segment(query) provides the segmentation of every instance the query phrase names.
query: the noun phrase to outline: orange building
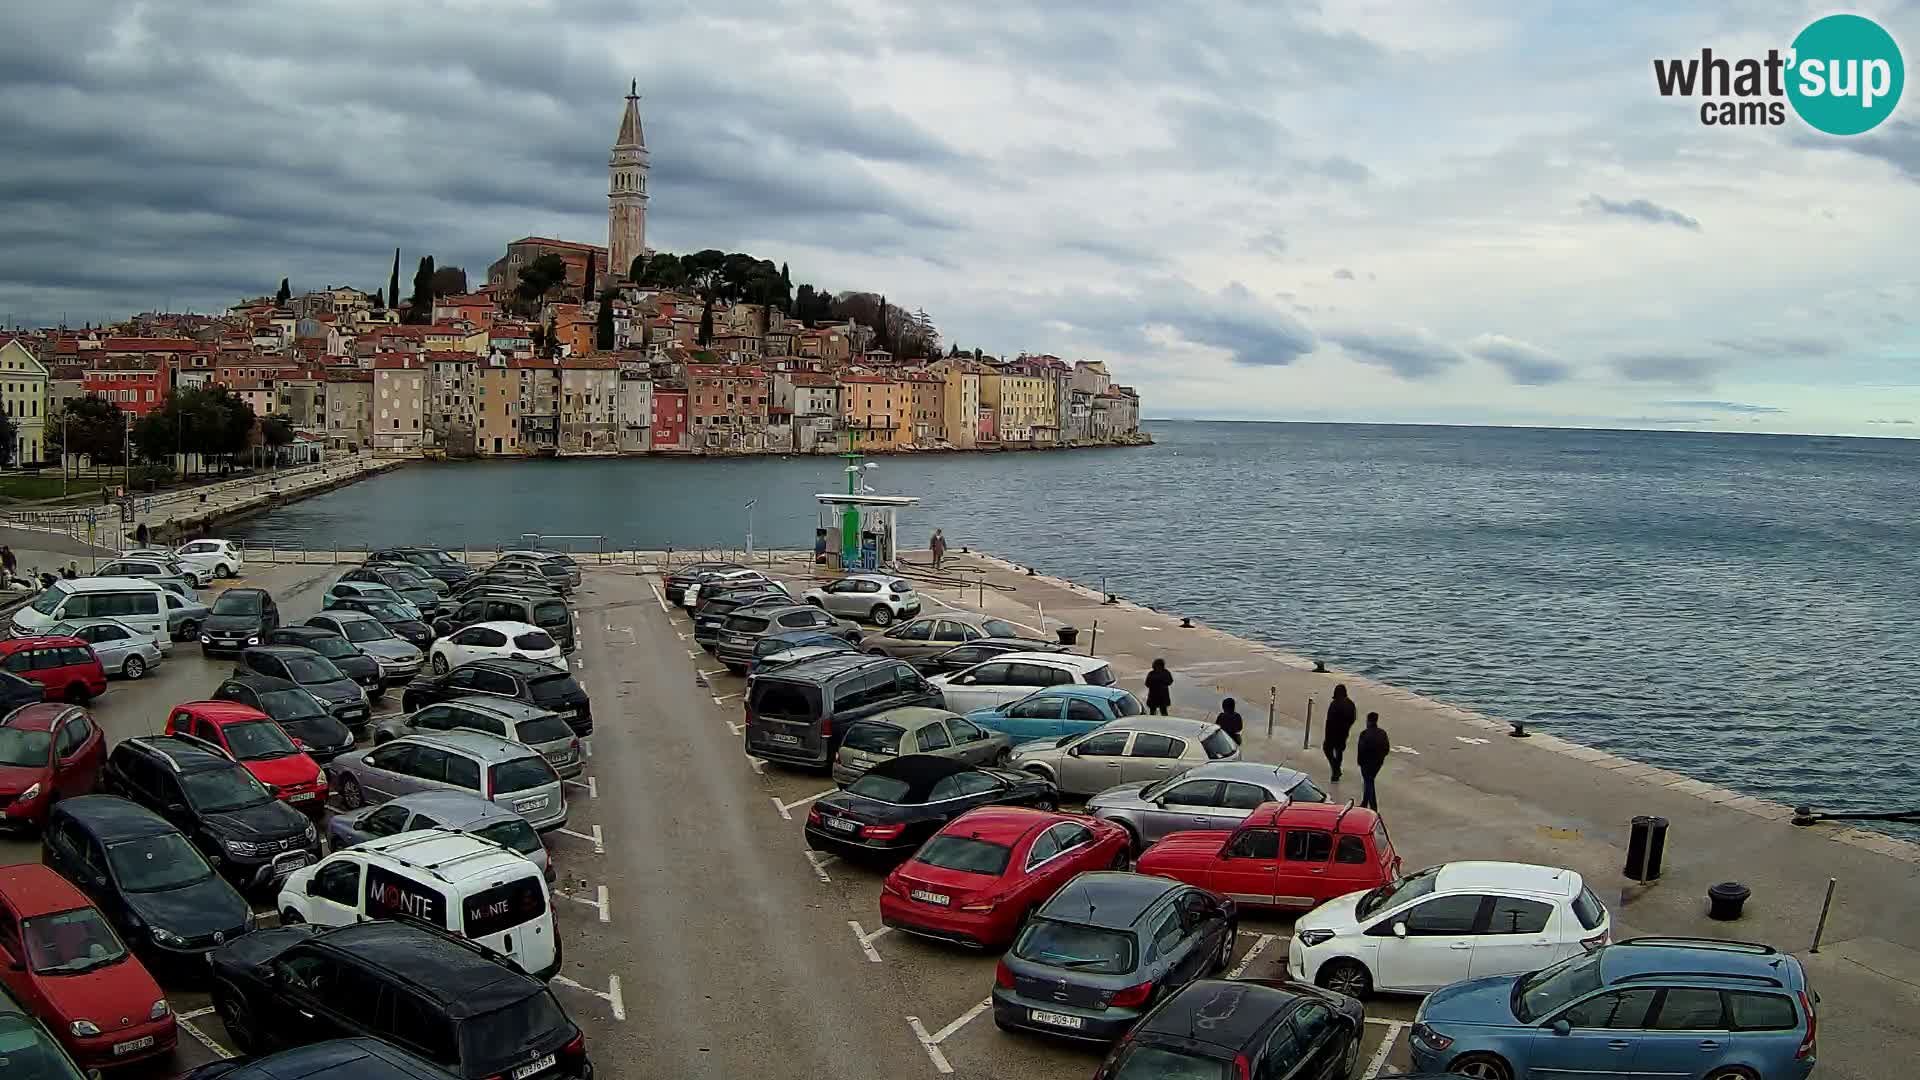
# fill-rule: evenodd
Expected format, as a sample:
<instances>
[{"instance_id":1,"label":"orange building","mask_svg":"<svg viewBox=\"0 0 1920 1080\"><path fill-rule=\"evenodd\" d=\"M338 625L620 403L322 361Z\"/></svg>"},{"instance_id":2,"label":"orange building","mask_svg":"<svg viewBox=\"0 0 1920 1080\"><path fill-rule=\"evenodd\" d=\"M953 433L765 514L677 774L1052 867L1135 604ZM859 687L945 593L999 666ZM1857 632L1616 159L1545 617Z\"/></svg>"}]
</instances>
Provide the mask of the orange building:
<instances>
[{"instance_id":1,"label":"orange building","mask_svg":"<svg viewBox=\"0 0 1920 1080\"><path fill-rule=\"evenodd\" d=\"M854 451L882 451L893 450L912 440L911 413L913 399L910 387L891 378L877 375L845 375L841 377L843 420L848 439L848 449Z\"/></svg>"},{"instance_id":2,"label":"orange building","mask_svg":"<svg viewBox=\"0 0 1920 1080\"><path fill-rule=\"evenodd\" d=\"M763 449L769 414L770 384L763 369L749 365L706 365L688 364L686 368L691 443L694 448L754 450Z\"/></svg>"}]
</instances>

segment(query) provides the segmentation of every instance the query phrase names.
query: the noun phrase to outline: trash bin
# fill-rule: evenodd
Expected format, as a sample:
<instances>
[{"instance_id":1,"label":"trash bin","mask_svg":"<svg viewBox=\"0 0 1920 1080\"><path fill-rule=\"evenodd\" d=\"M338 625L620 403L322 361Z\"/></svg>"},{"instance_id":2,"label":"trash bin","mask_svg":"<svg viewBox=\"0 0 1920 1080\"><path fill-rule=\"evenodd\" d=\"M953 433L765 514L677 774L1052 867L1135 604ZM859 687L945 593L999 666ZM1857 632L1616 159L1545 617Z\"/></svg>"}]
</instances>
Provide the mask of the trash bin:
<instances>
[{"instance_id":1,"label":"trash bin","mask_svg":"<svg viewBox=\"0 0 1920 1080\"><path fill-rule=\"evenodd\" d=\"M1060 626L1056 631L1059 644L1068 647L1074 646L1077 642L1078 628L1071 626Z\"/></svg>"},{"instance_id":2,"label":"trash bin","mask_svg":"<svg viewBox=\"0 0 1920 1080\"><path fill-rule=\"evenodd\" d=\"M1750 896L1750 889L1739 882L1724 882L1713 886L1707 891L1710 903L1709 918L1722 921L1732 921L1741 918L1744 903Z\"/></svg>"},{"instance_id":3,"label":"trash bin","mask_svg":"<svg viewBox=\"0 0 1920 1080\"><path fill-rule=\"evenodd\" d=\"M1669 823L1664 817L1637 816L1632 819L1625 873L1628 877L1641 882L1657 880L1661 874Z\"/></svg>"}]
</instances>

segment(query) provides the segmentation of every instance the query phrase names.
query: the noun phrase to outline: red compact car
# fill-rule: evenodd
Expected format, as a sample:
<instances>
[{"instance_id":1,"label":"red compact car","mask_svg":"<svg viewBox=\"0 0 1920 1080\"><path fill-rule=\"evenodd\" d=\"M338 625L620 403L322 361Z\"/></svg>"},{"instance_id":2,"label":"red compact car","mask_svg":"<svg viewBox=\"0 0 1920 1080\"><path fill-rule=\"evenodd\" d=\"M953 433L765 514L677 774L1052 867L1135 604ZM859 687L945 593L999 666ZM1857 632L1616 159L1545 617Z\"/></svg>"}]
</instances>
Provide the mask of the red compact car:
<instances>
[{"instance_id":1,"label":"red compact car","mask_svg":"<svg viewBox=\"0 0 1920 1080\"><path fill-rule=\"evenodd\" d=\"M55 702L22 706L0 720L0 824L41 826L55 800L92 793L106 755L106 740L100 728L83 707Z\"/></svg>"},{"instance_id":2,"label":"red compact car","mask_svg":"<svg viewBox=\"0 0 1920 1080\"><path fill-rule=\"evenodd\" d=\"M287 734L273 718L249 706L225 700L198 700L177 705L172 711L164 733L198 738L225 752L284 802L316 818L322 816L328 788L323 770L304 750L304 745Z\"/></svg>"},{"instance_id":3,"label":"red compact car","mask_svg":"<svg viewBox=\"0 0 1920 1080\"><path fill-rule=\"evenodd\" d=\"M1182 831L1167 835L1141 854L1134 869L1140 873L1167 877L1230 897L1242 905L1307 910L1336 897L1384 885L1398 877L1401 862L1377 813L1367 809L1329 803L1272 803L1260 805L1234 831Z\"/></svg>"},{"instance_id":4,"label":"red compact car","mask_svg":"<svg viewBox=\"0 0 1920 1080\"><path fill-rule=\"evenodd\" d=\"M79 704L106 692L107 682L104 669L86 641L74 637L50 635L0 639L0 668L41 685L48 700L63 700Z\"/></svg>"},{"instance_id":5,"label":"red compact car","mask_svg":"<svg viewBox=\"0 0 1920 1080\"><path fill-rule=\"evenodd\" d=\"M113 1066L169 1054L177 1039L176 1019L152 976L80 891L59 874L39 863L0 867L0 982L53 1032L81 1067Z\"/></svg>"},{"instance_id":6,"label":"red compact car","mask_svg":"<svg viewBox=\"0 0 1920 1080\"><path fill-rule=\"evenodd\" d=\"M927 840L909 860L892 871L885 880L880 902L883 923L898 930L979 948L1002 947L1012 941L1026 915L1049 899L1061 886L1083 871L1125 868L1131 844L1125 828L1097 818L1009 806L985 806L964 813Z\"/></svg>"}]
</instances>

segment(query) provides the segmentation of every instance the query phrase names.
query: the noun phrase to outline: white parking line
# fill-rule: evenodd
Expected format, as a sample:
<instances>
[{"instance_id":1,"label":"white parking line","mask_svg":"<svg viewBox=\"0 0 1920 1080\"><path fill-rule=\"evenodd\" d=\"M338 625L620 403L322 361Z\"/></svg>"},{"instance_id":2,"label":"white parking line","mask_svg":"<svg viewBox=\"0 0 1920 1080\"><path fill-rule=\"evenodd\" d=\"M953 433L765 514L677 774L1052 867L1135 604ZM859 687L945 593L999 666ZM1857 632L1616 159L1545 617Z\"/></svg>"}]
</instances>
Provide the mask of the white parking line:
<instances>
[{"instance_id":1,"label":"white parking line","mask_svg":"<svg viewBox=\"0 0 1920 1080\"><path fill-rule=\"evenodd\" d=\"M222 1059L230 1059L236 1056L235 1053L207 1034L191 1021L188 1017L199 1018L215 1011L210 1008L205 1008L186 1014L176 1014L176 1026Z\"/></svg>"},{"instance_id":2,"label":"white parking line","mask_svg":"<svg viewBox=\"0 0 1920 1080\"><path fill-rule=\"evenodd\" d=\"M713 695L712 700L717 707L725 704L729 700L740 697L740 693L736 692L723 695Z\"/></svg>"},{"instance_id":3,"label":"white parking line","mask_svg":"<svg viewBox=\"0 0 1920 1080\"><path fill-rule=\"evenodd\" d=\"M714 676L726 673L727 669L723 667L722 669L704 670L699 670L699 674L703 677L710 678Z\"/></svg>"},{"instance_id":4,"label":"white parking line","mask_svg":"<svg viewBox=\"0 0 1920 1080\"><path fill-rule=\"evenodd\" d=\"M649 586L656 598L662 611L670 613L671 610L663 595L658 587L650 583Z\"/></svg>"},{"instance_id":5,"label":"white parking line","mask_svg":"<svg viewBox=\"0 0 1920 1080\"><path fill-rule=\"evenodd\" d=\"M595 899L587 899L562 890L554 890L554 895L558 895L584 906L597 908L600 923L610 923L610 907L607 887L602 885L597 887Z\"/></svg>"},{"instance_id":6,"label":"white parking line","mask_svg":"<svg viewBox=\"0 0 1920 1080\"><path fill-rule=\"evenodd\" d=\"M604 841L601 826L596 824L591 826L592 834L585 834L562 827L552 830L556 833L572 837L593 844L596 855L605 855Z\"/></svg>"},{"instance_id":7,"label":"white parking line","mask_svg":"<svg viewBox=\"0 0 1920 1080\"><path fill-rule=\"evenodd\" d=\"M867 958L873 963L881 963L882 959L878 952L873 947L872 943L880 937L890 932L892 928L884 926L869 934L864 931L860 923L849 919L848 924Z\"/></svg>"},{"instance_id":8,"label":"white parking line","mask_svg":"<svg viewBox=\"0 0 1920 1080\"><path fill-rule=\"evenodd\" d=\"M831 884L832 880L825 869L826 865L836 860L836 856L812 850L807 848L803 853L820 881L825 884Z\"/></svg>"},{"instance_id":9,"label":"white parking line","mask_svg":"<svg viewBox=\"0 0 1920 1080\"><path fill-rule=\"evenodd\" d=\"M1379 1077L1388 1057L1395 1045L1402 1030L1408 1026L1408 1022L1396 1020L1383 1021L1389 1030L1386 1036L1375 1052L1361 1076L1362 1080L1374 1080ZM1375 1022L1371 1017L1368 1022Z\"/></svg>"},{"instance_id":10,"label":"white parking line","mask_svg":"<svg viewBox=\"0 0 1920 1080\"><path fill-rule=\"evenodd\" d=\"M576 670L580 670L584 668L584 658L576 657L571 660L572 665Z\"/></svg>"},{"instance_id":11,"label":"white parking line","mask_svg":"<svg viewBox=\"0 0 1920 1080\"><path fill-rule=\"evenodd\" d=\"M686 650L689 659L698 659L700 654L694 650Z\"/></svg>"},{"instance_id":12,"label":"white parking line","mask_svg":"<svg viewBox=\"0 0 1920 1080\"><path fill-rule=\"evenodd\" d=\"M988 998L975 1005L958 1018L936 1033L929 1035L922 1021L916 1016L906 1017L916 1037L922 1044L937 1071L942 1074L952 1074L954 1070L940 1050L939 1045L967 1024L991 1007L992 999Z\"/></svg>"},{"instance_id":13,"label":"white parking line","mask_svg":"<svg viewBox=\"0 0 1920 1080\"><path fill-rule=\"evenodd\" d=\"M570 779L563 782L572 786L588 790L590 798L597 798L597 780L593 777L589 775L584 783L578 780Z\"/></svg>"},{"instance_id":14,"label":"white parking line","mask_svg":"<svg viewBox=\"0 0 1920 1080\"><path fill-rule=\"evenodd\" d=\"M1226 974L1227 979L1238 979L1259 955L1271 944L1277 939L1277 935L1269 934L1261 934L1239 963Z\"/></svg>"},{"instance_id":15,"label":"white parking line","mask_svg":"<svg viewBox=\"0 0 1920 1080\"><path fill-rule=\"evenodd\" d=\"M746 725L742 722L724 721L727 725L733 735L740 736L745 729Z\"/></svg>"},{"instance_id":16,"label":"white parking line","mask_svg":"<svg viewBox=\"0 0 1920 1080\"><path fill-rule=\"evenodd\" d=\"M624 1021L626 1017L620 980L618 976L609 976L609 991L602 992L577 982L563 975L554 975L550 982L590 994L608 1003L616 1019Z\"/></svg>"},{"instance_id":17,"label":"white parking line","mask_svg":"<svg viewBox=\"0 0 1920 1080\"><path fill-rule=\"evenodd\" d=\"M784 820L793 820L789 811L809 804L828 795L836 793L839 788L826 790L790 803L784 803L777 797L769 797Z\"/></svg>"}]
</instances>

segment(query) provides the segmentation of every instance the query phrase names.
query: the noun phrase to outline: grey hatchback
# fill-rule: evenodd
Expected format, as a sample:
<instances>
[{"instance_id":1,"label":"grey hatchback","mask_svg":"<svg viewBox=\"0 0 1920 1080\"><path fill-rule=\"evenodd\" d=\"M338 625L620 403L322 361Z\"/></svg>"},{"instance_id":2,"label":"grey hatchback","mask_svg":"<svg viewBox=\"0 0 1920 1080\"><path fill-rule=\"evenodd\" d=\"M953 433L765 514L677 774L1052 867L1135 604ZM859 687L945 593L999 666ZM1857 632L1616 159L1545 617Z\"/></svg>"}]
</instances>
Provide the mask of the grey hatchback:
<instances>
[{"instance_id":1,"label":"grey hatchback","mask_svg":"<svg viewBox=\"0 0 1920 1080\"><path fill-rule=\"evenodd\" d=\"M1255 808L1269 802L1326 802L1327 797L1304 772L1287 767L1247 761L1222 761L1199 766L1166 780L1127 783L1105 790L1087 801L1087 812L1125 827L1139 846L1152 843L1172 832L1235 829Z\"/></svg>"},{"instance_id":2,"label":"grey hatchback","mask_svg":"<svg viewBox=\"0 0 1920 1080\"><path fill-rule=\"evenodd\" d=\"M860 643L860 630L856 624L839 619L811 605L798 604L785 607L757 608L735 611L724 623L716 642L714 654L727 668L737 674L744 673L755 657L755 650L761 638L771 635L805 631L816 631L835 635L854 644Z\"/></svg>"},{"instance_id":3,"label":"grey hatchback","mask_svg":"<svg viewBox=\"0 0 1920 1080\"><path fill-rule=\"evenodd\" d=\"M470 695L424 706L411 714L383 719L374 724L373 738L376 745L412 735L454 731L480 731L523 744L539 751L563 780L577 776L585 769L581 743L565 719L543 706L496 695Z\"/></svg>"},{"instance_id":4,"label":"grey hatchback","mask_svg":"<svg viewBox=\"0 0 1920 1080\"><path fill-rule=\"evenodd\" d=\"M834 781L843 786L853 782L874 766L902 755L928 755L948 758L977 766L1006 767L1011 757L1010 742L1005 734L985 730L959 715L943 709L921 706L912 706L892 709L852 723L847 729L831 769Z\"/></svg>"},{"instance_id":5,"label":"grey hatchback","mask_svg":"<svg viewBox=\"0 0 1920 1080\"><path fill-rule=\"evenodd\" d=\"M421 791L454 790L474 793L518 813L537 829L544 830L566 825L568 810L559 776L538 751L493 735L466 731L404 737L370 749L345 754L326 765L329 784L347 810Z\"/></svg>"},{"instance_id":6,"label":"grey hatchback","mask_svg":"<svg viewBox=\"0 0 1920 1080\"><path fill-rule=\"evenodd\" d=\"M326 826L329 851L339 851L373 839L419 829L444 828L466 832L505 846L539 865L550 883L556 875L543 842L524 817L474 793L453 791L427 791L404 796L385 803L333 815Z\"/></svg>"}]
</instances>

